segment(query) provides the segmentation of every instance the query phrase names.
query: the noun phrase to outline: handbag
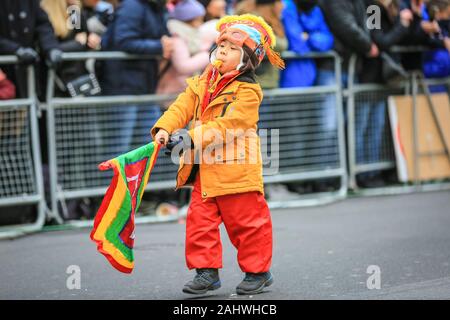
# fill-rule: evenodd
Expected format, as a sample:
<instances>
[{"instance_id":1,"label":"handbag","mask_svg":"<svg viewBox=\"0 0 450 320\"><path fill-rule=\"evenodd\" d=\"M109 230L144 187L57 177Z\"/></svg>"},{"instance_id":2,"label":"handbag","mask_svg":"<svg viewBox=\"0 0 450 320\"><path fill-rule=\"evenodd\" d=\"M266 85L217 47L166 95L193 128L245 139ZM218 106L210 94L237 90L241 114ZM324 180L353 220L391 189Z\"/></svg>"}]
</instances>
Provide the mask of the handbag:
<instances>
[{"instance_id":1,"label":"handbag","mask_svg":"<svg viewBox=\"0 0 450 320\"><path fill-rule=\"evenodd\" d=\"M82 96L86 97L99 95L101 92L101 88L97 79L94 73L90 73L78 77L71 81L67 82L66 86L69 93L71 97L77 97Z\"/></svg>"}]
</instances>

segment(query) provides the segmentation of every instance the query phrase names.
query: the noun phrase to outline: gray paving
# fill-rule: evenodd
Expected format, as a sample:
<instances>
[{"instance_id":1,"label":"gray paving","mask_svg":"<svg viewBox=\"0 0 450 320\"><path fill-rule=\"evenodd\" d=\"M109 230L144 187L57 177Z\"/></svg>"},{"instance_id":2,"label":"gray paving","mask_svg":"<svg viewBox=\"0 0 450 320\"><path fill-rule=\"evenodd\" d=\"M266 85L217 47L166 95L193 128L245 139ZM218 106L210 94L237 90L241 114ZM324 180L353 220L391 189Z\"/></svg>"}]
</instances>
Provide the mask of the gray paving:
<instances>
[{"instance_id":1,"label":"gray paving","mask_svg":"<svg viewBox=\"0 0 450 320\"><path fill-rule=\"evenodd\" d=\"M236 262L236 253L222 228L222 237L224 245L224 268L221 272L222 288L214 292L194 299L450 299L450 191L383 197L355 198L321 207L276 210L272 212L274 227L274 243L273 272L276 282L261 295L239 297L234 294L234 288L243 276ZM136 232L135 271L130 275L121 274L111 267L89 239L89 229L49 232L41 233L14 240L0 241L0 299L193 299L180 291L182 286L193 274L186 269L184 259L184 224L138 225ZM79 266L81 273L81 289L68 290L66 283L69 276L66 272L70 264ZM367 280L372 275L367 273L367 268L374 265L380 268L380 289L367 289Z\"/></svg>"}]
</instances>

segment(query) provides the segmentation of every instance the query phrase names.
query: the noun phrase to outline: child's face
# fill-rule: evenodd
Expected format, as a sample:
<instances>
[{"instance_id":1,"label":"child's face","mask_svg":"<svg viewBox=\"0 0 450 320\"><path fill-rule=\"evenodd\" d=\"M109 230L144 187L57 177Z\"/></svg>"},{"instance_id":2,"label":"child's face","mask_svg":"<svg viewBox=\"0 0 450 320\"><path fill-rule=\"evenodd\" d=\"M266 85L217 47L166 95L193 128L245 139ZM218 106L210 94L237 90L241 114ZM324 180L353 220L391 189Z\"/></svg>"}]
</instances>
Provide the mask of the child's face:
<instances>
[{"instance_id":1,"label":"child's face","mask_svg":"<svg viewBox=\"0 0 450 320\"><path fill-rule=\"evenodd\" d=\"M241 56L242 52L240 47L227 40L223 40L223 41L219 43L216 54L216 59L222 61L222 65L219 68L219 73L223 74L236 69L236 68L241 61Z\"/></svg>"}]
</instances>

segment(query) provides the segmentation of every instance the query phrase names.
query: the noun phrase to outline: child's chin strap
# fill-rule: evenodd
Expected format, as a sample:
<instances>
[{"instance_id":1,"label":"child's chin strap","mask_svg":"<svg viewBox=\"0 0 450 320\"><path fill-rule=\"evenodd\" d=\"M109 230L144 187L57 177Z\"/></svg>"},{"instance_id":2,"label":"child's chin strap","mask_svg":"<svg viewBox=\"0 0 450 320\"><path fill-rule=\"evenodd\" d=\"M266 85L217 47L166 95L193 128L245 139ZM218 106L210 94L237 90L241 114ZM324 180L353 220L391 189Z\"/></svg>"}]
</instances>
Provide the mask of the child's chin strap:
<instances>
[{"instance_id":1,"label":"child's chin strap","mask_svg":"<svg viewBox=\"0 0 450 320\"><path fill-rule=\"evenodd\" d=\"M212 52L210 56L210 63L213 64L214 64L215 60L216 62L216 58L217 46Z\"/></svg>"},{"instance_id":2,"label":"child's chin strap","mask_svg":"<svg viewBox=\"0 0 450 320\"><path fill-rule=\"evenodd\" d=\"M237 65L236 70L240 71L239 70L240 68L244 66L243 60L244 56L244 51L242 47L240 47L241 53L240 63Z\"/></svg>"},{"instance_id":3,"label":"child's chin strap","mask_svg":"<svg viewBox=\"0 0 450 320\"><path fill-rule=\"evenodd\" d=\"M240 47L241 54L240 61L240 62L235 69L239 71L240 68L244 66L243 60L244 58L244 51L242 47ZM216 57L216 53L217 49L215 49L211 54L210 59L210 63L214 65L215 61L217 60Z\"/></svg>"}]
</instances>

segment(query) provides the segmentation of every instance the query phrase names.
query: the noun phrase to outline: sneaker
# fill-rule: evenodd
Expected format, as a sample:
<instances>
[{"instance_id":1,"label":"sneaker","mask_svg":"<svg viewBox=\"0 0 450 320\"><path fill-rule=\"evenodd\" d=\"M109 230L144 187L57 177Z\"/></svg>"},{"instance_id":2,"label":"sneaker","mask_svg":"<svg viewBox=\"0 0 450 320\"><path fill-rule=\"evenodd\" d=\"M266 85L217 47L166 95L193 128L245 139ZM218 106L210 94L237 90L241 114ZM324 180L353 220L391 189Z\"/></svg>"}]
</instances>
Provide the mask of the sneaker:
<instances>
[{"instance_id":1,"label":"sneaker","mask_svg":"<svg viewBox=\"0 0 450 320\"><path fill-rule=\"evenodd\" d=\"M237 286L236 291L237 294L242 295L258 294L262 292L264 288L270 286L273 282L273 276L269 271L264 273L246 273L246 275L242 282Z\"/></svg>"},{"instance_id":2,"label":"sneaker","mask_svg":"<svg viewBox=\"0 0 450 320\"><path fill-rule=\"evenodd\" d=\"M196 269L197 274L195 276L193 280L186 283L182 291L185 293L194 294L203 294L211 290L215 290L221 287L221 282L220 282L218 269L214 269L210 268L209 269L205 268L206 269Z\"/></svg>"}]
</instances>

